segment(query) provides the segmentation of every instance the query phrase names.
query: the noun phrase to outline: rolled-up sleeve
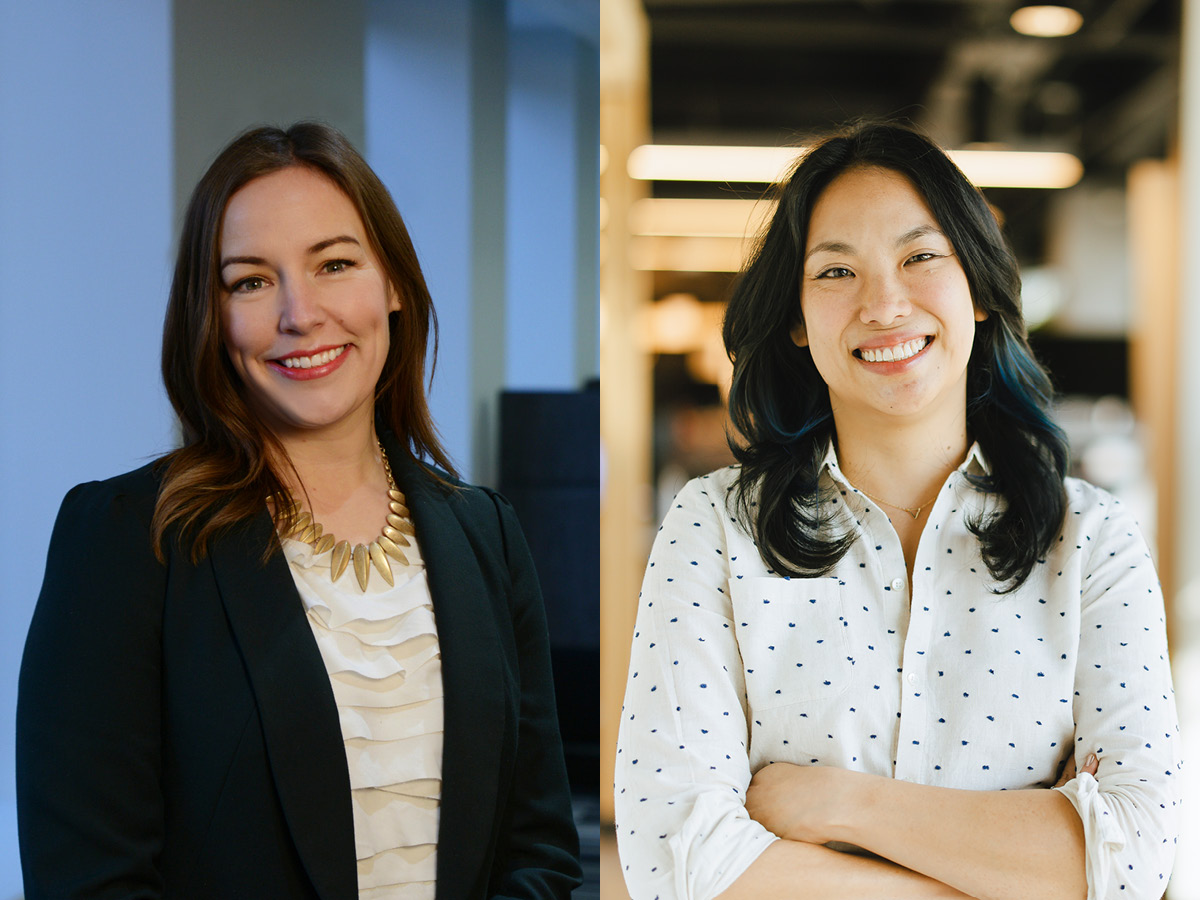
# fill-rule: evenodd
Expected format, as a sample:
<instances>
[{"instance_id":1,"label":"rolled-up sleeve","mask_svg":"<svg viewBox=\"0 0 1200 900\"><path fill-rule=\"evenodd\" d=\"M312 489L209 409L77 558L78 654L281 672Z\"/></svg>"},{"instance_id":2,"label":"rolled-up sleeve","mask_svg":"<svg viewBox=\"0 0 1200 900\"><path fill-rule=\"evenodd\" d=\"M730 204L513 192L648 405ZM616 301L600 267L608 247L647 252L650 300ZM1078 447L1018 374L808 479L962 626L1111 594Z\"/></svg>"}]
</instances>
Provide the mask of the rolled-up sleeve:
<instances>
[{"instance_id":1,"label":"rolled-up sleeve","mask_svg":"<svg viewBox=\"0 0 1200 900\"><path fill-rule=\"evenodd\" d=\"M1110 497L1106 500L1107 514L1094 534L1085 535L1091 545L1081 587L1081 623L1074 700L1077 766L1092 751L1100 758L1096 779L1084 773L1060 789L1082 817L1086 843L1086 872L1089 900L1118 897L1157 900L1165 890L1175 856L1181 788L1178 726L1168 658L1162 595L1147 548L1132 516Z\"/></svg>"},{"instance_id":2,"label":"rolled-up sleeve","mask_svg":"<svg viewBox=\"0 0 1200 900\"><path fill-rule=\"evenodd\" d=\"M706 900L725 890L777 838L748 816L743 802L751 777L748 756L748 727L744 680L730 603L728 550L716 504L724 503L723 492L707 477L691 481L677 497L656 538L643 583L618 742L615 776L617 834L623 871L632 900Z\"/></svg>"}]
</instances>

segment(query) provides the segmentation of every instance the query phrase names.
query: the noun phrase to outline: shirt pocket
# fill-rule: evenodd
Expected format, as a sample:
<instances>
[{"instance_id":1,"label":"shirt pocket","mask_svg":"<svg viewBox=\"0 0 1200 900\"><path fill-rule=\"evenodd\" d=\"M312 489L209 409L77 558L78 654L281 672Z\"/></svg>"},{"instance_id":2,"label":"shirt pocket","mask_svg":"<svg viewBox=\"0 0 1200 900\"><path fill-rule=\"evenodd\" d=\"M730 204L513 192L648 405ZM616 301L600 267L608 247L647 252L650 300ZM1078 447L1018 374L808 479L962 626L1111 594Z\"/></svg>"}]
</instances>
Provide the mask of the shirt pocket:
<instances>
[{"instance_id":1,"label":"shirt pocket","mask_svg":"<svg viewBox=\"0 0 1200 900\"><path fill-rule=\"evenodd\" d=\"M747 697L751 711L764 710L800 702L835 698L851 688L853 665L848 653L847 624L843 609L843 588L832 578L788 579L777 577L736 578L731 585L736 634L744 669Z\"/></svg>"}]
</instances>

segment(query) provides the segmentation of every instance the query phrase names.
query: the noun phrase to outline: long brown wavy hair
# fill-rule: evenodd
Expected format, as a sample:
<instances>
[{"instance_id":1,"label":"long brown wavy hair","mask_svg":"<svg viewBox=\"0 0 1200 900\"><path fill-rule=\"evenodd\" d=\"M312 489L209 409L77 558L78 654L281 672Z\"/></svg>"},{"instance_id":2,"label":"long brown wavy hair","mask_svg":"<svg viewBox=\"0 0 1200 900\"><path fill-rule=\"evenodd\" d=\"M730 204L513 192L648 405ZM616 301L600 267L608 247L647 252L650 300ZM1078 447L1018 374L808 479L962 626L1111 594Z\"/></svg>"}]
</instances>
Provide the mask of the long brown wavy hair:
<instances>
[{"instance_id":1,"label":"long brown wavy hair","mask_svg":"<svg viewBox=\"0 0 1200 900\"><path fill-rule=\"evenodd\" d=\"M183 445L157 462L162 479L152 523L153 547L161 561L166 531L176 527L182 546L190 542L192 560L203 558L209 541L217 532L261 514L267 497L286 515L288 493L276 467L292 464L279 440L258 422L246 400L243 385L224 349L221 325L220 232L227 203L238 190L252 180L291 166L306 166L328 177L351 200L365 227L367 238L400 302L400 311L389 314L390 348L374 395L377 422L393 431L413 459L427 458L453 476L456 471L441 445L426 402L424 383L426 347L432 329L436 357L437 325L431 298L408 231L386 187L340 131L320 123L299 122L286 130L262 126L243 133L222 151L195 187L185 215L164 326L162 372L169 398L182 426ZM274 542L264 549L264 559L275 547Z\"/></svg>"}]
</instances>

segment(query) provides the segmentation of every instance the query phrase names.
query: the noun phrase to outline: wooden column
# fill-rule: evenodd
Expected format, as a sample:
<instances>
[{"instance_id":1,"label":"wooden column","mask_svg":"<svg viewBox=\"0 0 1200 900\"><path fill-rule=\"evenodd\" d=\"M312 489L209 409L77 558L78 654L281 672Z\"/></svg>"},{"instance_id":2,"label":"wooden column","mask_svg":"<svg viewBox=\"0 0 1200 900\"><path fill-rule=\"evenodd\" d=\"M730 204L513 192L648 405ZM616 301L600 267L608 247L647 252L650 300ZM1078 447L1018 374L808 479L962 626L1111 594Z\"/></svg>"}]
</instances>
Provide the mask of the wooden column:
<instances>
[{"instance_id":1,"label":"wooden column","mask_svg":"<svg viewBox=\"0 0 1200 900\"><path fill-rule=\"evenodd\" d=\"M616 740L638 594L653 526L650 518L651 392L649 359L636 342L633 330L638 310L652 298L649 275L634 271L627 260L629 244L628 215L634 201L646 195L645 185L629 179L625 164L630 151L648 140L648 25L639 0L601 0L601 65L600 138L602 144L600 282L601 323L600 330L602 471L601 534L601 767L600 780L601 816L606 823L613 820L612 788Z\"/></svg>"}]
</instances>

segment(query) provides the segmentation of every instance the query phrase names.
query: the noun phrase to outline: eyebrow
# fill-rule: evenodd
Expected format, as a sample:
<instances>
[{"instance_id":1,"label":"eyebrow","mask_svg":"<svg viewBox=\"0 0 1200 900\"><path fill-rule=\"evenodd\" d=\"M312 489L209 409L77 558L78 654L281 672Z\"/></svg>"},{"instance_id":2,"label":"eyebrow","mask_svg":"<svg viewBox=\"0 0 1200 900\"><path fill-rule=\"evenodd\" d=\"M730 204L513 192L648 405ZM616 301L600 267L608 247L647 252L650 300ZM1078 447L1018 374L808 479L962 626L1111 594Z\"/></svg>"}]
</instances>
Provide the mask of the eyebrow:
<instances>
[{"instance_id":1,"label":"eyebrow","mask_svg":"<svg viewBox=\"0 0 1200 900\"><path fill-rule=\"evenodd\" d=\"M320 241L309 248L307 252L310 255L316 254L334 245L341 243L349 243L361 247L360 242L354 237L347 235L341 235Z\"/></svg>"},{"instance_id":2,"label":"eyebrow","mask_svg":"<svg viewBox=\"0 0 1200 900\"><path fill-rule=\"evenodd\" d=\"M806 262L814 255L821 252L828 252L840 254L851 254L855 252L853 247L847 243L839 241L825 241L814 246L805 254L804 261ZM918 226L903 234L896 241L894 245L898 248L927 235L934 234L944 237L944 233L938 228L932 225L926 224Z\"/></svg>"},{"instance_id":3,"label":"eyebrow","mask_svg":"<svg viewBox=\"0 0 1200 900\"><path fill-rule=\"evenodd\" d=\"M821 252L830 252L840 254L851 254L854 252L852 246L846 243L837 241L825 241L814 246L807 252L804 258L805 262L814 255Z\"/></svg>"},{"instance_id":4,"label":"eyebrow","mask_svg":"<svg viewBox=\"0 0 1200 900\"><path fill-rule=\"evenodd\" d=\"M923 237L932 234L945 237L944 233L940 229L933 225L926 224L917 227L902 235L897 239L896 244L897 248Z\"/></svg>"},{"instance_id":5,"label":"eyebrow","mask_svg":"<svg viewBox=\"0 0 1200 900\"><path fill-rule=\"evenodd\" d=\"M361 248L361 243L351 235L339 235L319 241L306 250L307 255L313 255L340 243L349 243ZM254 256L233 256L223 258L220 265L221 270L231 265L237 264L260 265L266 265L265 258Z\"/></svg>"}]
</instances>

